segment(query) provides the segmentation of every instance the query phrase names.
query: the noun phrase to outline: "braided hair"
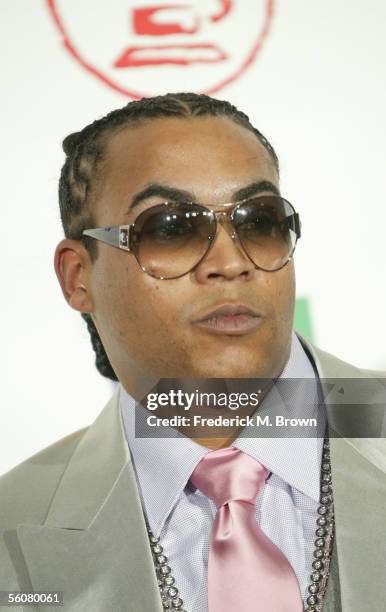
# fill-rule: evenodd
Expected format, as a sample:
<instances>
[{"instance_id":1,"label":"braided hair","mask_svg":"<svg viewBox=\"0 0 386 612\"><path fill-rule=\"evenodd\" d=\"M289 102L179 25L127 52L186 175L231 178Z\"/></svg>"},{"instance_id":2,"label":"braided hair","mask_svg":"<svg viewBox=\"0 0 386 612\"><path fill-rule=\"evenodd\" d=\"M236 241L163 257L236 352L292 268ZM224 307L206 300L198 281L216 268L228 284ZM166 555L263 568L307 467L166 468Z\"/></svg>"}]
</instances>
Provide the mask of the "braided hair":
<instances>
[{"instance_id":1,"label":"braided hair","mask_svg":"<svg viewBox=\"0 0 386 612\"><path fill-rule=\"evenodd\" d=\"M97 257L97 242L82 234L83 230L95 226L92 205L93 197L98 185L98 164L103 158L107 141L114 134L130 125L149 119L176 117L182 118L203 116L226 117L253 132L272 157L276 168L279 172L279 164L277 156L273 148L266 138L249 122L249 117L227 101L218 100L204 94L186 93L171 93L130 102L126 106L112 111L105 116L96 120L78 132L68 135L63 141L62 146L66 155L66 159L61 171L59 183L59 200L61 220L66 238L82 240L93 262ZM101 375L116 381L117 377L111 365L91 316L87 313L81 313L86 323L96 357L96 366Z\"/></svg>"}]
</instances>

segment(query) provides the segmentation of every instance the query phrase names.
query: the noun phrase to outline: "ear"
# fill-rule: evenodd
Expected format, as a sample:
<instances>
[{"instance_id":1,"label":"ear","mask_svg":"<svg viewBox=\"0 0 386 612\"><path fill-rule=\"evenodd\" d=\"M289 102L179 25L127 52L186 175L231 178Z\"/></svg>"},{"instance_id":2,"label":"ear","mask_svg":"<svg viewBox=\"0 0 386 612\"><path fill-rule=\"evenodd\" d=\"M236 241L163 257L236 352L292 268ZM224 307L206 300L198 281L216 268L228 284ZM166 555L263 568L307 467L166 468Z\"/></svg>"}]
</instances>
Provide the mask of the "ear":
<instances>
[{"instance_id":1,"label":"ear","mask_svg":"<svg viewBox=\"0 0 386 612\"><path fill-rule=\"evenodd\" d=\"M93 308L92 298L89 287L89 276L92 264L89 254L81 241L64 239L57 246L55 252L54 261L55 271L65 298L71 307L81 312L92 312Z\"/></svg>"}]
</instances>

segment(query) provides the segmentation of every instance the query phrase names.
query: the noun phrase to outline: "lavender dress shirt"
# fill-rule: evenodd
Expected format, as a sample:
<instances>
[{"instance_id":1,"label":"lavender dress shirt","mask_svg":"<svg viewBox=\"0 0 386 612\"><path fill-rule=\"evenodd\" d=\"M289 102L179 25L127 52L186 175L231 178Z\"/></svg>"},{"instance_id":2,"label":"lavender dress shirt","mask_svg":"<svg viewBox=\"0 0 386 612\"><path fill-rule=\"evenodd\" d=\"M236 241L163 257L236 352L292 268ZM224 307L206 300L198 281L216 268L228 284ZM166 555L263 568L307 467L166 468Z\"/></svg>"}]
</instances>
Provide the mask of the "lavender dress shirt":
<instances>
[{"instance_id":1,"label":"lavender dress shirt","mask_svg":"<svg viewBox=\"0 0 386 612\"><path fill-rule=\"evenodd\" d=\"M120 405L127 440L133 463L144 513L155 536L159 536L187 612L207 612L207 568L210 533L216 510L214 503L191 484L189 478L196 465L209 449L184 436L149 438L135 437L135 401L121 386ZM263 530L284 553L294 569L305 601L313 555L320 484L320 473L323 439L316 437L296 438L292 437L268 438L248 437L249 428L245 427L232 445L247 453L262 463L272 472L256 502L256 519ZM280 377L284 379L307 379L307 385L298 380L289 386L290 401L286 408L288 416L317 417L319 425L325 426L326 418L324 406L318 401L317 385L318 373L297 336L293 332L290 357Z\"/></svg>"}]
</instances>

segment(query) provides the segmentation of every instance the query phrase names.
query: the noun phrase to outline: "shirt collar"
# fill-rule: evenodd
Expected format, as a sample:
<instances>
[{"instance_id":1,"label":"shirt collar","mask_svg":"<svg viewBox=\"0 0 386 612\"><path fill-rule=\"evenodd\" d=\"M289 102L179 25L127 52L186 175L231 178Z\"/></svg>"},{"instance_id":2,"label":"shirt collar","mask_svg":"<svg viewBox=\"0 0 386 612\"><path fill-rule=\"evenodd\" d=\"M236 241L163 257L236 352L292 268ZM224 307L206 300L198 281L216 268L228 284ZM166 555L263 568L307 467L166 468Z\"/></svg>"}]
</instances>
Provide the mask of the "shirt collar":
<instances>
[{"instance_id":1,"label":"shirt collar","mask_svg":"<svg viewBox=\"0 0 386 612\"><path fill-rule=\"evenodd\" d=\"M182 434L177 436L175 430L165 427L163 437L136 437L135 432L136 417L135 410L135 401L121 385L120 394L120 405L126 437L132 457L140 494L149 525L155 535L159 536L165 521L184 489L196 465L211 449L203 446ZM248 438L248 428L246 426L232 445L247 453L262 463L272 472L278 475L286 482L314 500L318 502L320 487L320 469L323 439L315 437L305 438ZM312 401L304 403L304 391L301 384L294 385L291 405L297 407L304 417L304 410L311 410L311 405L317 405L316 385L317 373L306 354L297 336L293 332L290 356L280 378L309 379L314 382L314 386L307 385L307 389L311 389ZM144 421L149 412L137 404L137 421Z\"/></svg>"},{"instance_id":2,"label":"shirt collar","mask_svg":"<svg viewBox=\"0 0 386 612\"><path fill-rule=\"evenodd\" d=\"M135 406L135 401L121 385L120 404L126 436L131 453L143 506L145 510L149 525L154 535L159 536L164 523L166 519L186 485L194 469L202 457L210 450L191 439L182 435L175 437L175 431L167 427L162 428L164 433L163 437L135 437L136 415L137 417L137 426L141 426L149 412L140 405Z\"/></svg>"},{"instance_id":3,"label":"shirt collar","mask_svg":"<svg viewBox=\"0 0 386 612\"><path fill-rule=\"evenodd\" d=\"M258 460L273 473L279 476L286 482L315 501L319 501L320 491L320 471L323 446L323 437L312 436L299 438L291 437L270 438L266 437L247 437L251 427L245 427L235 441L233 445ZM319 432L324 432L326 425L326 415L324 406L320 401L318 393L318 372L305 351L298 337L293 332L290 357L279 379L291 379L285 384L286 398L285 405L278 394L266 399L273 402L272 406L276 407L280 402L282 406L278 412L289 417L317 418Z\"/></svg>"}]
</instances>

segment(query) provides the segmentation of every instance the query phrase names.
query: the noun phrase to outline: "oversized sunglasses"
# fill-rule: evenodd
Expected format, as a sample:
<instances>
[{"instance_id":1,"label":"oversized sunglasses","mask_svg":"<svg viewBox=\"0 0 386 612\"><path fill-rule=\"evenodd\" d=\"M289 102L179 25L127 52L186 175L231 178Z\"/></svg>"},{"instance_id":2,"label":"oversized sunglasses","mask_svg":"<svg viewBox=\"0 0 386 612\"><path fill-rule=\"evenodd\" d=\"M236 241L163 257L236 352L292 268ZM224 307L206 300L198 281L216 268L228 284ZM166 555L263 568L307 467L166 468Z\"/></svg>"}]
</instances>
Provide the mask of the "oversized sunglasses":
<instances>
[{"instance_id":1,"label":"oversized sunglasses","mask_svg":"<svg viewBox=\"0 0 386 612\"><path fill-rule=\"evenodd\" d=\"M193 202L165 202L151 207L140 213L133 224L83 230L83 235L96 239L134 254L141 269L151 276L160 279L171 279L178 278L192 271L207 254L216 236L217 223L230 222L232 228L231 235L234 240L238 239L246 255L258 269L269 272L278 270L284 267L292 257L297 241L301 234L301 225L299 216L288 201L276 195L259 195L243 200L219 206L214 210ZM227 211L218 211L225 207L229 207Z\"/></svg>"}]
</instances>

